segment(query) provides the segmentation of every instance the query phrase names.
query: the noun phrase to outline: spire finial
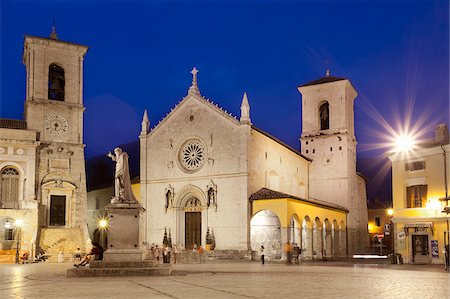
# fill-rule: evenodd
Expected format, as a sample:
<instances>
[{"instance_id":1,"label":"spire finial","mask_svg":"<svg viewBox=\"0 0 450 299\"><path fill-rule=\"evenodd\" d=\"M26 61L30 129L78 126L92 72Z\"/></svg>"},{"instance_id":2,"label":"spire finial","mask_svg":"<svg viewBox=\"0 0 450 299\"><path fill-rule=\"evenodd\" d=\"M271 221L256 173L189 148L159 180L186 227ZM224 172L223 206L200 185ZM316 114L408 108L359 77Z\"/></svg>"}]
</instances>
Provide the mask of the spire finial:
<instances>
[{"instance_id":1,"label":"spire finial","mask_svg":"<svg viewBox=\"0 0 450 299\"><path fill-rule=\"evenodd\" d=\"M53 20L52 31L50 35L50 38L56 40L58 39L56 31L56 26L55 17L53 17Z\"/></svg>"},{"instance_id":2,"label":"spire finial","mask_svg":"<svg viewBox=\"0 0 450 299\"><path fill-rule=\"evenodd\" d=\"M328 59L326 59L326 77L329 77L330 75L330 60Z\"/></svg>"},{"instance_id":3,"label":"spire finial","mask_svg":"<svg viewBox=\"0 0 450 299\"><path fill-rule=\"evenodd\" d=\"M199 91L197 83L197 74L199 71L194 67L191 72L192 76L193 74L192 84L190 88L189 89L188 94L193 94L200 95L200 91Z\"/></svg>"},{"instance_id":4,"label":"spire finial","mask_svg":"<svg viewBox=\"0 0 450 299\"><path fill-rule=\"evenodd\" d=\"M141 134L147 134L149 131L150 122L148 118L148 114L146 108L144 111L143 118L141 124Z\"/></svg>"},{"instance_id":5,"label":"spire finial","mask_svg":"<svg viewBox=\"0 0 450 299\"><path fill-rule=\"evenodd\" d=\"M250 106L248 100L248 98L246 92L244 92L241 105L241 113L240 122L242 123L251 124L250 115Z\"/></svg>"}]
</instances>

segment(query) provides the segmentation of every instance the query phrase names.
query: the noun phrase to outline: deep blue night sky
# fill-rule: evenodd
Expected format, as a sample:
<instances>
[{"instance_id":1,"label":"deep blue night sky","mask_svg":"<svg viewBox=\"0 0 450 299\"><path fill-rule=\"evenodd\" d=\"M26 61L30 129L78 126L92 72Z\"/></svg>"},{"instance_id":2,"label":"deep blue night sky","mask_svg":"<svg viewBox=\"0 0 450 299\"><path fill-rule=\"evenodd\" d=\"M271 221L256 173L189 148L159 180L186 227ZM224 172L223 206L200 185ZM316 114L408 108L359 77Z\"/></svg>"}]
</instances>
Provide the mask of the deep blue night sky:
<instances>
[{"instance_id":1,"label":"deep blue night sky","mask_svg":"<svg viewBox=\"0 0 450 299\"><path fill-rule=\"evenodd\" d=\"M90 157L104 153L119 144L137 140L143 110L148 109L152 126L162 119L186 94L191 81L190 71L195 65L200 71L198 76L201 93L238 117L243 91L249 94L252 123L298 149L301 129L301 98L296 86L324 76L328 59L332 75L349 78L359 93L355 106L355 121L360 169L371 177L370 196L374 196L380 186L375 182L384 176L383 170L373 177L385 161L381 159L388 148L379 146L383 140L381 133L389 133L381 124L384 120L397 132L410 115L412 125L417 123L427 131L440 122L449 123L449 1L243 1L205 1L189 3L181 1L21 1L1 0L1 70L0 117L22 119L25 93L25 69L21 61L24 34L48 37L55 16L58 36L62 40L90 46L85 59L85 83L84 87L86 156Z\"/></svg>"}]
</instances>

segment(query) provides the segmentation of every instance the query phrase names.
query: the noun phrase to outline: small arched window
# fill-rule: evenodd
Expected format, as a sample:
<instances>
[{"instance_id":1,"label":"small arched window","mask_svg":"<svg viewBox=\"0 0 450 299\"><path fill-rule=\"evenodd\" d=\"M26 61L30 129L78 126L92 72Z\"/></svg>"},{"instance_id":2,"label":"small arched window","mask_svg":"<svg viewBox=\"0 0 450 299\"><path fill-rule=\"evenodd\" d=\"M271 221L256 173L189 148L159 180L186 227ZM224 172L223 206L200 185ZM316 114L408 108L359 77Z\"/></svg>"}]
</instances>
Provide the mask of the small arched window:
<instances>
[{"instance_id":1,"label":"small arched window","mask_svg":"<svg viewBox=\"0 0 450 299\"><path fill-rule=\"evenodd\" d=\"M19 209L19 180L20 176L18 170L12 167L6 167L1 170L0 177L1 177L0 192L0 208L11 209Z\"/></svg>"},{"instance_id":2,"label":"small arched window","mask_svg":"<svg viewBox=\"0 0 450 299\"><path fill-rule=\"evenodd\" d=\"M48 84L48 99L53 100L64 101L65 91L65 76L64 69L55 64L51 64L49 67Z\"/></svg>"},{"instance_id":3,"label":"small arched window","mask_svg":"<svg viewBox=\"0 0 450 299\"><path fill-rule=\"evenodd\" d=\"M320 130L325 130L329 129L329 104L330 103L326 102L322 104L319 109L320 125Z\"/></svg>"}]
</instances>

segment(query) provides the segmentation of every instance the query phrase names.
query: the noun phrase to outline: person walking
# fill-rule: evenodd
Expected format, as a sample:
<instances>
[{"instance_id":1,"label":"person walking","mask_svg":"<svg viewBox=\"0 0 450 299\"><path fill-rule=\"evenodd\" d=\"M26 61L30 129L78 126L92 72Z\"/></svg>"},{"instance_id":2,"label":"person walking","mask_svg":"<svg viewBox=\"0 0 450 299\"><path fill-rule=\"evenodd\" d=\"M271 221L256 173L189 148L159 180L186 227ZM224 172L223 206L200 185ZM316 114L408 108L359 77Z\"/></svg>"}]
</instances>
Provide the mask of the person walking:
<instances>
[{"instance_id":1,"label":"person walking","mask_svg":"<svg viewBox=\"0 0 450 299\"><path fill-rule=\"evenodd\" d=\"M197 251L199 259L199 263L205 263L204 250L202 246L201 245L199 246L198 247Z\"/></svg>"},{"instance_id":2,"label":"person walking","mask_svg":"<svg viewBox=\"0 0 450 299\"><path fill-rule=\"evenodd\" d=\"M179 253L180 253L177 245L175 244L174 243L173 248L174 264L176 264L178 260L178 263L180 263Z\"/></svg>"},{"instance_id":3,"label":"person walking","mask_svg":"<svg viewBox=\"0 0 450 299\"><path fill-rule=\"evenodd\" d=\"M297 243L295 243L293 248L293 252L294 264L299 265L299 255L301 254L301 250Z\"/></svg>"},{"instance_id":4,"label":"person walking","mask_svg":"<svg viewBox=\"0 0 450 299\"><path fill-rule=\"evenodd\" d=\"M261 245L260 249L260 253L262 265L266 264L265 263L265 249L263 245Z\"/></svg>"},{"instance_id":5,"label":"person walking","mask_svg":"<svg viewBox=\"0 0 450 299\"><path fill-rule=\"evenodd\" d=\"M156 245L154 249L154 257L155 257L158 264L159 264L159 259L160 251L158 245Z\"/></svg>"},{"instance_id":6,"label":"person walking","mask_svg":"<svg viewBox=\"0 0 450 299\"><path fill-rule=\"evenodd\" d=\"M292 265L292 258L293 252L293 248L290 242L287 242L285 245L286 260L286 264L288 265Z\"/></svg>"}]
</instances>

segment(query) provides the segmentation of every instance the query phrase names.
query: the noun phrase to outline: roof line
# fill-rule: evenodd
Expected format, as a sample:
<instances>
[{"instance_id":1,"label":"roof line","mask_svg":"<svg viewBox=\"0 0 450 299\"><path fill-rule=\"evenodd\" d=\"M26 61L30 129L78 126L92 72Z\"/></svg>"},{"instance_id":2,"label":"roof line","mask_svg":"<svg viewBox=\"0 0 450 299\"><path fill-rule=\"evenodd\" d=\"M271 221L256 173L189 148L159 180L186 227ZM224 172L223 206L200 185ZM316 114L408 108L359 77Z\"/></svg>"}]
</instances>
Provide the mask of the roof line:
<instances>
[{"instance_id":1,"label":"roof line","mask_svg":"<svg viewBox=\"0 0 450 299\"><path fill-rule=\"evenodd\" d=\"M333 209L343 211L348 213L349 211L347 208L334 204L319 200L310 198L311 199L307 199L295 196L270 189L266 188L263 188L258 191L252 194L249 199L252 201L255 200L276 199L281 199L285 198L292 199L309 203L314 205ZM257 193L261 193L264 192L270 192L274 194L271 194L276 196L272 196L264 198L252 198L253 196L257 197L256 196Z\"/></svg>"},{"instance_id":2,"label":"roof line","mask_svg":"<svg viewBox=\"0 0 450 299\"><path fill-rule=\"evenodd\" d=\"M37 36L24 34L24 38L30 37L33 38L43 39L41 40L47 40L55 42L63 43L71 45L80 46L84 47L88 49L89 49L89 46L83 45L84 44L79 44L71 42L65 41L58 39L54 39Z\"/></svg>"},{"instance_id":3,"label":"roof line","mask_svg":"<svg viewBox=\"0 0 450 299\"><path fill-rule=\"evenodd\" d=\"M263 130L253 125L250 127L256 131L266 136L288 149L305 159L309 161L311 161L313 160L305 156L299 151L290 146L274 136Z\"/></svg>"},{"instance_id":4,"label":"roof line","mask_svg":"<svg viewBox=\"0 0 450 299\"><path fill-rule=\"evenodd\" d=\"M153 134L153 132L161 126L165 122L169 119L171 115L183 105L188 98L193 97L197 100L205 105L209 106L210 108L218 113L236 124L240 124L239 120L234 116L216 103L206 98L201 95L192 94L188 94L177 103L175 105L157 124L152 127L146 135L147 137Z\"/></svg>"}]
</instances>

